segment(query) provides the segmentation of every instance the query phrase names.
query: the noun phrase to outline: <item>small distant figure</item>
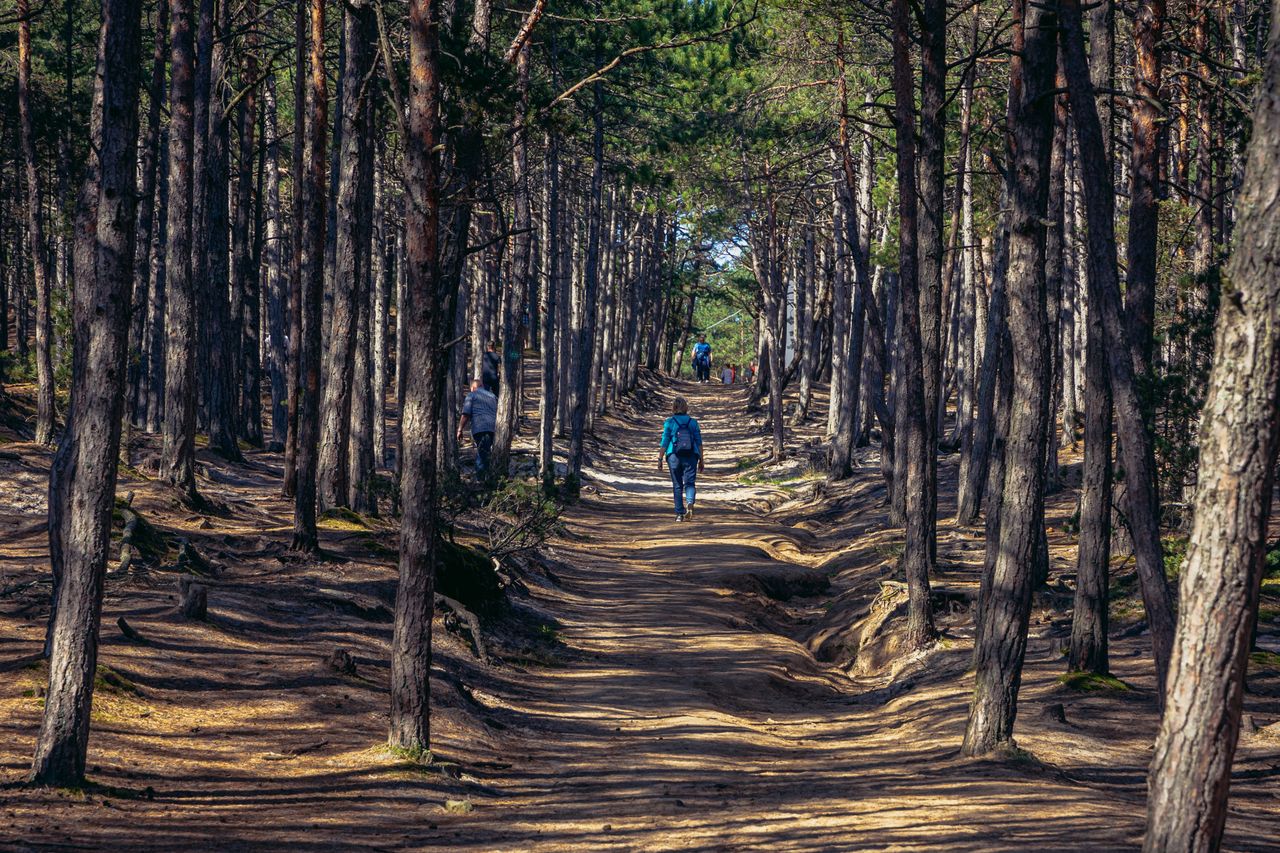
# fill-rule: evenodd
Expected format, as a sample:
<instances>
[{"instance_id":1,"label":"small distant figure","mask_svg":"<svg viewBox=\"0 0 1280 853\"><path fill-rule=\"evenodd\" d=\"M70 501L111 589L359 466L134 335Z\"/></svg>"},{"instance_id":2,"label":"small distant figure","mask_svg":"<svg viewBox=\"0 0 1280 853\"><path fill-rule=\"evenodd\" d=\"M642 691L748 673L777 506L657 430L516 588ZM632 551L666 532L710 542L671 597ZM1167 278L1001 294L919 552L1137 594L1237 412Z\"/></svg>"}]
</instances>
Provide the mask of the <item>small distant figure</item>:
<instances>
[{"instance_id":1,"label":"small distant figure","mask_svg":"<svg viewBox=\"0 0 1280 853\"><path fill-rule=\"evenodd\" d=\"M469 426L471 435L477 451L475 469L477 476L484 477L489 471L490 454L493 446L496 423L498 402L496 395L485 387L481 380L472 380L471 391L465 399L457 432L457 440L461 441L464 430Z\"/></svg>"},{"instance_id":2,"label":"small distant figure","mask_svg":"<svg viewBox=\"0 0 1280 853\"><path fill-rule=\"evenodd\" d=\"M698 421L688 414L688 402L682 397L677 397L673 402L673 415L664 421L658 470L663 470L664 462L670 472L673 489L675 520L681 522L692 516L696 497L696 474L704 470L702 438Z\"/></svg>"},{"instance_id":3,"label":"small distant figure","mask_svg":"<svg viewBox=\"0 0 1280 853\"><path fill-rule=\"evenodd\" d=\"M756 363L752 362L748 366L743 373L742 379L745 384L749 384L754 381L757 369Z\"/></svg>"},{"instance_id":4,"label":"small distant figure","mask_svg":"<svg viewBox=\"0 0 1280 853\"><path fill-rule=\"evenodd\" d=\"M721 384L730 385L734 384L735 378L735 370L733 365L729 363L722 368L721 375Z\"/></svg>"},{"instance_id":5,"label":"small distant figure","mask_svg":"<svg viewBox=\"0 0 1280 853\"><path fill-rule=\"evenodd\" d=\"M693 350L693 363L696 380L705 383L709 381L710 375L712 350L710 344L706 342L705 334L700 334Z\"/></svg>"},{"instance_id":6,"label":"small distant figure","mask_svg":"<svg viewBox=\"0 0 1280 853\"><path fill-rule=\"evenodd\" d=\"M495 396L499 393L499 371L501 363L501 358L497 351L497 341L490 341L482 359L482 382L485 389Z\"/></svg>"}]
</instances>

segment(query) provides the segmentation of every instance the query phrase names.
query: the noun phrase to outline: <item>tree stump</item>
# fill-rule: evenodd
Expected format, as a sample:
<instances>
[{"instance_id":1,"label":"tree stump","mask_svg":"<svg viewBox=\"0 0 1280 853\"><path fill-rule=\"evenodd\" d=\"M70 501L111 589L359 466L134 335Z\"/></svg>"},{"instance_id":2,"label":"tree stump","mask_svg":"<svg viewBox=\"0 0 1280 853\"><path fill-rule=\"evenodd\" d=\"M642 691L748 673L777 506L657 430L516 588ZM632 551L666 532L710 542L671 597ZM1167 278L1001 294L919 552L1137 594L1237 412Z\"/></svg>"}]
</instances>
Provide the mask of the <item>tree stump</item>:
<instances>
[{"instance_id":1,"label":"tree stump","mask_svg":"<svg viewBox=\"0 0 1280 853\"><path fill-rule=\"evenodd\" d=\"M193 582L191 578L184 577L179 579L179 592L180 598L179 611L182 616L189 619L202 620L206 618L207 612L207 586Z\"/></svg>"},{"instance_id":2,"label":"tree stump","mask_svg":"<svg viewBox=\"0 0 1280 853\"><path fill-rule=\"evenodd\" d=\"M335 648L328 657L327 662L330 668L341 674L353 676L357 674L357 666L355 661L351 654L345 649L339 648Z\"/></svg>"}]
</instances>

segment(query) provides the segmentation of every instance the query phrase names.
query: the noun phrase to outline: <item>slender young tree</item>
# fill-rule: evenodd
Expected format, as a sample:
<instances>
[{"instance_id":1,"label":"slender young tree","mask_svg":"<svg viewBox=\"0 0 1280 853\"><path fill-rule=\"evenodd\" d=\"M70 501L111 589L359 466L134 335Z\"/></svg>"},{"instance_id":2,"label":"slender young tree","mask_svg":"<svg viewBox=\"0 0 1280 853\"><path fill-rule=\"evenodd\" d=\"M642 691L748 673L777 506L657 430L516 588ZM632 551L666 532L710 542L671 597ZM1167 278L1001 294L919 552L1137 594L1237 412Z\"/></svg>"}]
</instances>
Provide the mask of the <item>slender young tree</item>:
<instances>
[{"instance_id":1,"label":"slender young tree","mask_svg":"<svg viewBox=\"0 0 1280 853\"><path fill-rule=\"evenodd\" d=\"M51 287L44 228L44 221L32 124L30 98L31 56L31 14L28 0L18 0L16 10L18 18L18 85L17 94L21 145L27 194L26 213L26 228L36 296L35 334L37 385L37 415L35 441L41 444L51 444L53 440L55 396L52 355Z\"/></svg>"},{"instance_id":2,"label":"slender young tree","mask_svg":"<svg viewBox=\"0 0 1280 853\"><path fill-rule=\"evenodd\" d=\"M80 199L90 207L81 219L94 227L77 233L77 252L92 255L91 276L78 277L73 312L83 346L75 351L68 426L61 441L49 489L51 554L60 567L59 601L53 612L48 688L30 776L33 783L66 787L84 783L106 559L109 546L127 369L128 316L131 298L136 222L136 186L141 10L140 0L104 0L91 135L97 144Z\"/></svg>"}]
</instances>

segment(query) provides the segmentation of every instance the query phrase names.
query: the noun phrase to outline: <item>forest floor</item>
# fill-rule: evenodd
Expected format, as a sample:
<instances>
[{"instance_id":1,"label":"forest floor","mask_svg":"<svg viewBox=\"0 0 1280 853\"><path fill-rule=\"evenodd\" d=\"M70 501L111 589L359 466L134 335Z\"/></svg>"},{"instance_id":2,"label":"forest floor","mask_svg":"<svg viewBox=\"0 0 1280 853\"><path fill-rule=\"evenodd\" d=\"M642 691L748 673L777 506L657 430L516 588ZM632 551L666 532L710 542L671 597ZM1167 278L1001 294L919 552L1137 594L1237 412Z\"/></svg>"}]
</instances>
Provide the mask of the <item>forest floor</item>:
<instances>
[{"instance_id":1,"label":"forest floor","mask_svg":"<svg viewBox=\"0 0 1280 853\"><path fill-rule=\"evenodd\" d=\"M201 452L201 489L214 503L208 513L186 510L145 473L152 439L137 436L118 492L134 492L133 508L172 542L184 538L211 564L208 619L179 619L173 571L134 572L108 582L89 759L91 787L78 792L22 788L40 718L44 672L38 658L47 612L47 550L43 522L49 451L11 439L0 450L0 850L232 850L1120 850L1137 845L1144 821L1145 772L1157 723L1148 637L1137 629L1132 596L1117 596L1113 683L1062 684L1074 545L1065 531L1076 500L1070 487L1049 501L1053 574L1033 617L1017 725L1018 753L994 761L959 756L970 685L971 601L984 546L980 530L940 523L937 596L943 640L925 655L895 654L896 568L902 530L888 526L876 456L867 450L853 481L829 487L805 464L804 446L815 447L817 426L794 430L795 462L760 466L767 442L761 417L745 414L745 389L673 383L599 423L583 499L565 513L562 532L516 570L511 609L492 623L491 662L478 661L466 634L437 623L432 762L386 751L389 610L394 594L394 528L376 520L335 517L322 532L326 561L290 560L291 504L278 496L280 456L256 451L234 466ZM1255 661L1245 708L1252 722L1237 757L1227 844L1232 850L1280 850L1280 658L1263 654ZM693 521L674 522L667 474L657 471L658 404L675 391L688 394L708 442L708 464ZM955 455L940 465L943 518L953 509ZM354 674L326 663L336 647L351 651ZM1261 639L1276 640L1276 603L1270 600ZM1078 458L1064 458L1068 485L1078 481ZM116 627L122 616L139 640Z\"/></svg>"}]
</instances>

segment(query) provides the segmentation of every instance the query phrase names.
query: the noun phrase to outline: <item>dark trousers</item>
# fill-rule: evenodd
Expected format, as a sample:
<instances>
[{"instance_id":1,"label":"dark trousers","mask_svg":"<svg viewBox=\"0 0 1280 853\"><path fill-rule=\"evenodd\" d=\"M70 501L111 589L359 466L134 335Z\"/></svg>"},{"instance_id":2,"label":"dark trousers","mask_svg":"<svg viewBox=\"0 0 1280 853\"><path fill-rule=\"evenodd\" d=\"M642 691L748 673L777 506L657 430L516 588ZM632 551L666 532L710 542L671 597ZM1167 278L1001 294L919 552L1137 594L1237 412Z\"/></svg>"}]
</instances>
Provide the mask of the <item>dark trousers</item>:
<instances>
[{"instance_id":1,"label":"dark trousers","mask_svg":"<svg viewBox=\"0 0 1280 853\"><path fill-rule=\"evenodd\" d=\"M478 474L485 474L489 468L490 457L494 441L494 432L482 432L471 434L477 450L475 469Z\"/></svg>"},{"instance_id":2,"label":"dark trousers","mask_svg":"<svg viewBox=\"0 0 1280 853\"><path fill-rule=\"evenodd\" d=\"M708 381L710 374L710 360L699 358L694 360L695 373L696 379L700 381Z\"/></svg>"},{"instance_id":3,"label":"dark trousers","mask_svg":"<svg viewBox=\"0 0 1280 853\"><path fill-rule=\"evenodd\" d=\"M679 515L685 515L686 501L693 504L696 493L696 477L699 458L696 453L689 451L681 453L672 453L667 455L667 460L672 482L675 513Z\"/></svg>"}]
</instances>

